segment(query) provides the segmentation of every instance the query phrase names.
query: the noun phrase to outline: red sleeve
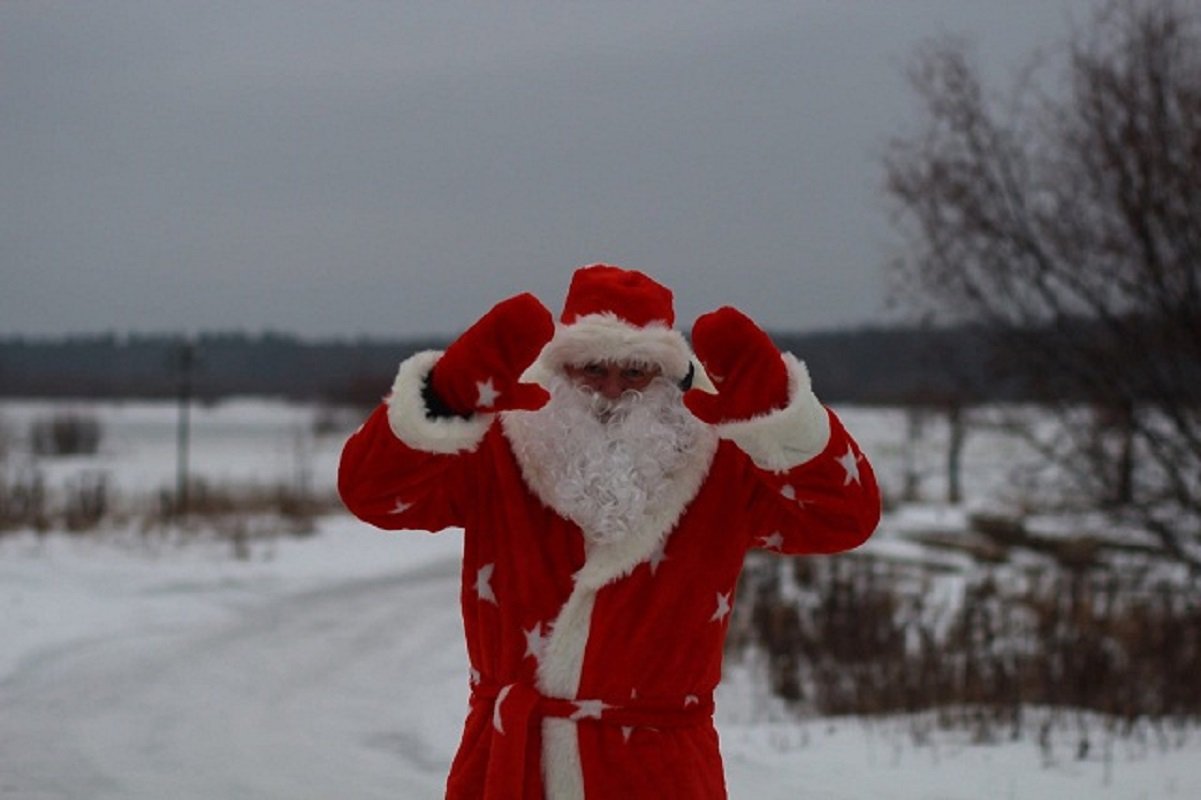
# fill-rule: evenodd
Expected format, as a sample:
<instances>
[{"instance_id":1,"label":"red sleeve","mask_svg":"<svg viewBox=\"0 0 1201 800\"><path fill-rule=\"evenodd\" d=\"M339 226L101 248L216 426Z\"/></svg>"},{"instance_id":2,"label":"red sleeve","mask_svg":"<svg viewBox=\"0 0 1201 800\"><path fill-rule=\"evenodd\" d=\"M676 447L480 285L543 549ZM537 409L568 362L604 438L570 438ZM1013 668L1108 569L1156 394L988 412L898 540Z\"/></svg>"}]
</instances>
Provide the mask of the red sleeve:
<instances>
[{"instance_id":1,"label":"red sleeve","mask_svg":"<svg viewBox=\"0 0 1201 800\"><path fill-rule=\"evenodd\" d=\"M734 442L748 457L747 468L752 485L749 503L753 525L751 545L784 553L795 554L840 552L857 546L869 537L878 523L881 507L879 491L871 466L836 415L816 400L805 365L787 352L783 357L789 374L789 400L784 407L752 419L718 425L719 435Z\"/></svg>"},{"instance_id":2,"label":"red sleeve","mask_svg":"<svg viewBox=\"0 0 1201 800\"><path fill-rule=\"evenodd\" d=\"M460 499L465 481L465 456L422 452L406 445L391 430L388 420L388 406L381 404L344 446L338 472L338 490L344 504L356 517L383 529L416 529L434 531L463 524Z\"/></svg>"},{"instance_id":3,"label":"red sleeve","mask_svg":"<svg viewBox=\"0 0 1201 800\"><path fill-rule=\"evenodd\" d=\"M401 364L392 392L344 446L339 467L338 490L347 508L363 521L385 529L413 528L434 531L463 524L464 498L471 496L471 480L482 442L496 419L490 414L477 414L468 418L430 416L422 392L427 376L441 354L434 352L416 354Z\"/></svg>"},{"instance_id":4,"label":"red sleeve","mask_svg":"<svg viewBox=\"0 0 1201 800\"><path fill-rule=\"evenodd\" d=\"M752 518L756 522L751 545L786 554L823 554L845 551L861 544L872 534L880 519L881 501L875 476L867 459L834 413L829 411L830 438L822 452L801 464L784 471L770 471L751 465L760 483L752 495Z\"/></svg>"}]
</instances>

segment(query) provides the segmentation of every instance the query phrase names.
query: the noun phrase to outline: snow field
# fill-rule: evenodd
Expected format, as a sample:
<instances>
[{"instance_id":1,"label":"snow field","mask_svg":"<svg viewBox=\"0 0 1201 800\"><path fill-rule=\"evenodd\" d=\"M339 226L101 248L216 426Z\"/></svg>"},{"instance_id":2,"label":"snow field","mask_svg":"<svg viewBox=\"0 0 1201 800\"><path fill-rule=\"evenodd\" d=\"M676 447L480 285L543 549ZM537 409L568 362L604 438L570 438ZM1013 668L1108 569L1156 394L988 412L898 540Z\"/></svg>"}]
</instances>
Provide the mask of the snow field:
<instances>
[{"instance_id":1,"label":"snow field","mask_svg":"<svg viewBox=\"0 0 1201 800\"><path fill-rule=\"evenodd\" d=\"M16 533L0 537L0 798L255 798L438 798L460 731L468 691L458 606L458 532L382 534L342 514L321 518L313 537L255 542L246 561L233 559L228 543L200 540L184 545L120 531L98 536ZM939 731L928 718L795 719L764 691L753 660L729 664L718 697L718 719L731 797L740 800L875 798L962 800L1001 798L1164 798L1201 796L1201 746L1194 732L1105 738L1102 724L1088 720L1093 746L1082 760L1071 724L1055 727L1045 748L1036 735L979 745L965 731ZM194 410L192 466L205 480L274 483L307 474L315 491L331 490L341 437L311 437L312 408L264 401L238 401ZM98 404L105 437L99 456L41 462L51 484L81 470L102 470L120 494L152 494L174 481L174 407L169 404ZM843 415L889 486L900 477L905 422L900 412L848 409ZM899 534L902 530L962 530L964 511L931 503L897 510L867 551L918 560L931 557ZM965 452L973 497L1002 479L1017 456L979 436ZM17 432L52 404L0 404L0 420ZM923 454L931 499L938 495L939 432L932 426ZM954 603L953 583L938 587Z\"/></svg>"}]
</instances>

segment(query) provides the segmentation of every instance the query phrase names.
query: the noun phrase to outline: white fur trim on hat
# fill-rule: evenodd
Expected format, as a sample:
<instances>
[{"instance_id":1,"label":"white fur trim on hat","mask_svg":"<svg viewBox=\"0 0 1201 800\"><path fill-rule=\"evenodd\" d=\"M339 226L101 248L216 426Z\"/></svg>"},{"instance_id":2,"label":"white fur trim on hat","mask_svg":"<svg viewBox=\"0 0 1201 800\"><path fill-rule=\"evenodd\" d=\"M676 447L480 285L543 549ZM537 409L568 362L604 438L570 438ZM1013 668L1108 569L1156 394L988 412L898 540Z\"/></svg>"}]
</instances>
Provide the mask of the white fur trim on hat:
<instances>
[{"instance_id":1,"label":"white fur trim on hat","mask_svg":"<svg viewBox=\"0 0 1201 800\"><path fill-rule=\"evenodd\" d=\"M644 327L634 326L610 313L585 315L569 325L558 324L554 338L543 351L542 357L553 366L575 365L582 366L591 362L641 362L660 366L669 376L680 379L687 375L691 352L682 334L678 331L655 322Z\"/></svg>"},{"instance_id":2,"label":"white fur trim on hat","mask_svg":"<svg viewBox=\"0 0 1201 800\"><path fill-rule=\"evenodd\" d=\"M791 353L784 353L783 358L788 371L789 401L785 407L748 420L718 425L719 436L734 441L761 468L771 471L786 471L803 463L818 455L825 449L830 437L829 413L813 393L807 367Z\"/></svg>"},{"instance_id":3,"label":"white fur trim on hat","mask_svg":"<svg viewBox=\"0 0 1201 800\"><path fill-rule=\"evenodd\" d=\"M692 367L694 387L712 393L716 392L711 381L693 354L685 338L679 331L656 322L643 327L632 325L611 313L584 315L570 324L558 324L553 338L542 351L532 373L525 379L536 380L539 369L557 370L568 365L582 366L594 362L628 363L639 362L660 367L665 375L676 381L684 380Z\"/></svg>"},{"instance_id":4,"label":"white fur trim on hat","mask_svg":"<svg viewBox=\"0 0 1201 800\"><path fill-rule=\"evenodd\" d=\"M494 420L495 414L477 414L465 419L456 417L440 418L429 417L423 395L423 388L430 372L443 354L438 351L425 351L413 355L401 363L391 394L387 398L389 424L393 433L410 448L429 453L450 454L476 450Z\"/></svg>"}]
</instances>

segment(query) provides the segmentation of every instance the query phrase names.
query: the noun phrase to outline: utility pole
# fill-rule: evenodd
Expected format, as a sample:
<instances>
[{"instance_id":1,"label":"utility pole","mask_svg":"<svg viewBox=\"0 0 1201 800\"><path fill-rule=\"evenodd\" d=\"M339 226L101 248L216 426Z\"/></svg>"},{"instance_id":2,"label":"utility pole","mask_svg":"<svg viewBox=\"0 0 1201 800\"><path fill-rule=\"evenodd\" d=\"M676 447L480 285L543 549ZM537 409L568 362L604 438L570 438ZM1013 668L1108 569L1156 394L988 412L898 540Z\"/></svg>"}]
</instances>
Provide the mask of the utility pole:
<instances>
[{"instance_id":1,"label":"utility pole","mask_svg":"<svg viewBox=\"0 0 1201 800\"><path fill-rule=\"evenodd\" d=\"M189 510L189 468L188 464L190 431L190 408L193 389L193 373L196 363L196 347L191 337L185 337L181 342L175 354L174 362L178 373L177 467L175 505L175 515L184 516Z\"/></svg>"},{"instance_id":2,"label":"utility pole","mask_svg":"<svg viewBox=\"0 0 1201 800\"><path fill-rule=\"evenodd\" d=\"M947 477L947 502L952 505L957 505L961 503L962 499L961 467L963 450L967 434L964 404L952 398L947 407L948 426Z\"/></svg>"}]
</instances>

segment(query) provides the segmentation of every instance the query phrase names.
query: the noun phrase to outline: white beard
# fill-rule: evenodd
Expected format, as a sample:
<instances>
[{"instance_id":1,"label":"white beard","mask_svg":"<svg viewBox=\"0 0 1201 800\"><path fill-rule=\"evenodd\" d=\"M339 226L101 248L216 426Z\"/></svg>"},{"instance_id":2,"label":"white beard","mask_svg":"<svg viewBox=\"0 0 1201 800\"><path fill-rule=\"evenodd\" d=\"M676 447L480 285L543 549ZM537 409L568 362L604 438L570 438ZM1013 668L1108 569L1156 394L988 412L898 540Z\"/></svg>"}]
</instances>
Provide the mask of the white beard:
<instances>
[{"instance_id":1,"label":"white beard","mask_svg":"<svg viewBox=\"0 0 1201 800\"><path fill-rule=\"evenodd\" d=\"M655 502L665 496L685 465L696 458L697 447L707 429L683 406L681 390L667 379L657 378L641 393L630 392L614 402L582 390L558 375L550 380L551 401L540 410L510 415L506 426L520 462L537 470L542 478L537 483L546 504L578 525L592 545L616 543L643 528Z\"/></svg>"}]
</instances>

